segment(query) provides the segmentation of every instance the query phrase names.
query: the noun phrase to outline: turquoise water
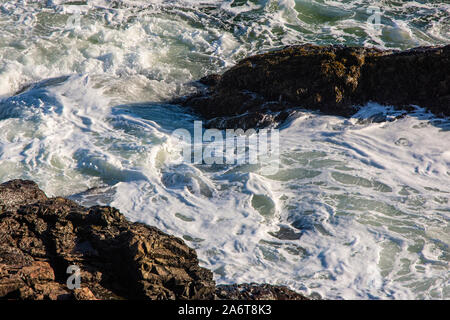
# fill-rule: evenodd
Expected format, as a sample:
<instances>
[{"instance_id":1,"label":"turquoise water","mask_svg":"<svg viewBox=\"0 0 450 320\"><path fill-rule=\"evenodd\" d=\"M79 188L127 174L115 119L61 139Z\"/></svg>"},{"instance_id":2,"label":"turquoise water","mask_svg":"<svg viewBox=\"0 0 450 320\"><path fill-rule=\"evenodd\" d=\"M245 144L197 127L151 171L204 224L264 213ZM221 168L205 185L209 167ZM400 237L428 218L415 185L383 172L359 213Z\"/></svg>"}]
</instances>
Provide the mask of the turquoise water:
<instances>
[{"instance_id":1,"label":"turquoise water","mask_svg":"<svg viewBox=\"0 0 450 320\"><path fill-rule=\"evenodd\" d=\"M384 123L366 121L372 115L387 111L387 118L399 114L370 103L350 120L300 111L281 128L280 172L265 175L264 164L208 166L177 162L176 143L170 133L177 128L192 128L195 117L178 106L165 104L166 100L195 91L192 81L210 73L223 71L245 56L291 44L306 43L361 45L400 49L450 43L450 4L445 1L200 1L0 1L0 182L15 178L33 179L50 195L68 196L86 205L99 203L115 205L131 220L144 222L181 237L198 251L202 265L214 271L216 282L223 283L256 281L283 284L307 294L338 299L449 298L450 188L450 121L438 119L421 109L403 119Z\"/></svg>"}]
</instances>

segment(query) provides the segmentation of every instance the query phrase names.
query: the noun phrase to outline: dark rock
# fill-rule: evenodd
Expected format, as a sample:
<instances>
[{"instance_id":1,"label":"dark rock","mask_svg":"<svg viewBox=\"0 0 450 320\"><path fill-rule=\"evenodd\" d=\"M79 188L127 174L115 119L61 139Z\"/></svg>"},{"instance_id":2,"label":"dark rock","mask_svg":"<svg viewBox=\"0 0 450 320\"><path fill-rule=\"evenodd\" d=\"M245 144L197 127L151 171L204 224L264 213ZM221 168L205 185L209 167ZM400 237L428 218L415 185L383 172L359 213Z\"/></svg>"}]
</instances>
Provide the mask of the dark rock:
<instances>
[{"instance_id":1,"label":"dark rock","mask_svg":"<svg viewBox=\"0 0 450 320\"><path fill-rule=\"evenodd\" d=\"M25 204L29 204L47 199L47 198L43 191L40 190L35 183L31 181L17 180L13 180L0 185L0 214L3 207L16 208L21 205Z\"/></svg>"},{"instance_id":2,"label":"dark rock","mask_svg":"<svg viewBox=\"0 0 450 320\"><path fill-rule=\"evenodd\" d=\"M317 110L330 115L351 116L358 110L355 106L362 105L370 101L407 108L411 105L418 105L429 109L436 114L450 116L450 45L443 47L425 47L402 51L384 51L373 48L307 45L291 46L284 49L246 58L220 76L214 75L202 79L203 84L211 85L208 91L203 90L185 100L183 104L207 119L219 118L220 121L210 120L220 128L233 127L242 123L236 121L236 116L242 116L249 122L264 126L277 120L260 121L262 115L297 108Z\"/></svg>"},{"instance_id":3,"label":"dark rock","mask_svg":"<svg viewBox=\"0 0 450 320\"><path fill-rule=\"evenodd\" d=\"M290 228L282 226L281 226L279 230L280 231L268 233L275 237L281 240L296 240L300 239L302 234L296 232Z\"/></svg>"},{"instance_id":4,"label":"dark rock","mask_svg":"<svg viewBox=\"0 0 450 320\"><path fill-rule=\"evenodd\" d=\"M274 112L270 111L262 112L248 112L244 114L240 115L225 117L217 117L207 121L205 124L205 128L239 128L245 130L253 128L259 128L268 127L273 124L280 123L286 120L295 111L291 110L283 110L285 111Z\"/></svg>"},{"instance_id":5,"label":"dark rock","mask_svg":"<svg viewBox=\"0 0 450 320\"><path fill-rule=\"evenodd\" d=\"M217 291L210 271L199 266L196 251L186 246L181 239L168 235L153 227L138 223L129 223L117 209L97 206L86 208L78 205L74 202L63 198L49 198L31 181L15 180L0 185L0 267L0 299L50 299L54 300L69 299L85 300L104 299L216 299L216 294L221 298L228 298L222 292L226 286ZM254 285L247 297L289 297L280 294L284 289L263 284L259 292ZM66 283L71 274L67 274L67 268L74 265L80 268L81 288L70 291ZM230 299L238 296L230 286Z\"/></svg>"},{"instance_id":6,"label":"dark rock","mask_svg":"<svg viewBox=\"0 0 450 320\"><path fill-rule=\"evenodd\" d=\"M212 74L204 77L199 80L200 83L209 86L214 86L218 84L221 78L221 76L217 74Z\"/></svg>"},{"instance_id":7,"label":"dark rock","mask_svg":"<svg viewBox=\"0 0 450 320\"><path fill-rule=\"evenodd\" d=\"M221 285L217 286L216 294L218 299L229 300L309 300L309 299L283 286L276 286L264 284L262 285L253 283L251 284L227 285Z\"/></svg>"},{"instance_id":8,"label":"dark rock","mask_svg":"<svg viewBox=\"0 0 450 320\"><path fill-rule=\"evenodd\" d=\"M17 180L0 185L0 204L3 209L0 215L0 297L7 298L34 299L63 299L69 297L77 299L110 299L114 298L155 299L210 299L214 298L215 286L211 272L199 266L197 256L194 250L186 246L182 240L163 233L155 228L137 223L129 223L118 210L108 207L100 207L84 208L69 200L61 198L48 199L35 183ZM66 282L70 275L65 272L70 265L77 265L81 270L82 291L67 289Z\"/></svg>"}]
</instances>

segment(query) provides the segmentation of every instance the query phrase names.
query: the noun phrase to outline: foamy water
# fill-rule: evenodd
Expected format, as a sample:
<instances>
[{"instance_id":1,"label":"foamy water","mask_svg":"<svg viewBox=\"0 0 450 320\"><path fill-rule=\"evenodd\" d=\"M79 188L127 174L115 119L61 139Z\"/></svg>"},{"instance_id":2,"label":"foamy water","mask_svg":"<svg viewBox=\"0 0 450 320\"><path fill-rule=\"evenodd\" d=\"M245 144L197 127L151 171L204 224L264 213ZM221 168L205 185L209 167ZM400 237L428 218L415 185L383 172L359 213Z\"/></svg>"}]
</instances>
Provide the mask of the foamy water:
<instances>
[{"instance_id":1,"label":"foamy water","mask_svg":"<svg viewBox=\"0 0 450 320\"><path fill-rule=\"evenodd\" d=\"M300 111L281 128L281 168L276 175L264 175L261 166L237 165L195 165L176 162L176 142L170 135L177 128L192 128L195 117L178 106L161 102L194 91L192 81L210 73L222 71L247 55L290 44L310 42L373 45L385 48L402 48L449 43L450 5L444 1L201 1L74 1L0 1L0 183L15 178L33 179L50 195L68 196L86 205L105 204L116 206L131 220L144 222L181 237L198 252L202 266L213 270L217 283L229 283L255 281L287 285L296 290L325 298L428 298L449 299L450 223L450 121L436 118L419 108L408 116L395 120L400 112L369 104L350 120ZM368 24L368 6L382 7L381 29ZM370 121L382 115L392 122Z\"/></svg>"}]
</instances>

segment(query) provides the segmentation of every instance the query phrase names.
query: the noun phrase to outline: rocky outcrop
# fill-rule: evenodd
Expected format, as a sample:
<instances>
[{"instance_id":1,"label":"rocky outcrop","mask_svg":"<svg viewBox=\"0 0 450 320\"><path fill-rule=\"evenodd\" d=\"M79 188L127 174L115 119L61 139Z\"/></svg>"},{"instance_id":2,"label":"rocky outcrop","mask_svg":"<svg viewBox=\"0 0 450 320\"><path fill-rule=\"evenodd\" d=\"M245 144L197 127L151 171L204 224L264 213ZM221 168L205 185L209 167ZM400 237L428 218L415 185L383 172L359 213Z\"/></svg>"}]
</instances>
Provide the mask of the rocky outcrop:
<instances>
[{"instance_id":1,"label":"rocky outcrop","mask_svg":"<svg viewBox=\"0 0 450 320\"><path fill-rule=\"evenodd\" d=\"M283 286L276 286L265 284L256 284L252 283L250 284L228 285L221 285L217 286L216 294L219 299L232 300L308 300L307 298L297 293L290 290Z\"/></svg>"},{"instance_id":2,"label":"rocky outcrop","mask_svg":"<svg viewBox=\"0 0 450 320\"><path fill-rule=\"evenodd\" d=\"M101 207L84 208L69 200L61 198L48 199L37 187L34 183L26 181L13 181L0 186L0 202L2 209L0 216L0 297L32 299L48 298L52 299L65 298L71 295L71 291L67 289L66 282L70 275L66 271L69 266L74 265L80 267L83 286L92 292L75 292L75 298L84 296L105 299L117 298L184 299L210 299L214 296L215 288L211 272L199 266L197 256L193 249L187 247L182 240L165 234L157 229L138 223L129 223L115 208Z\"/></svg>"},{"instance_id":3,"label":"rocky outcrop","mask_svg":"<svg viewBox=\"0 0 450 320\"><path fill-rule=\"evenodd\" d=\"M263 286L259 294L254 287L251 294L240 295L230 287L229 294L223 293L227 286L217 289L211 272L199 266L196 251L186 246L181 239L168 235L153 227L138 223L129 223L118 210L110 207L97 207L86 208L64 198L48 198L32 181L15 180L0 185L0 299L77 299L82 300L105 299L220 299L250 298L261 296L269 298L285 297L298 298L302 296L285 288L274 287L271 295L271 286ZM73 272L79 267L81 288L70 290L68 284L76 284ZM75 265L74 269L67 268Z\"/></svg>"},{"instance_id":4,"label":"rocky outcrop","mask_svg":"<svg viewBox=\"0 0 450 320\"><path fill-rule=\"evenodd\" d=\"M443 47L425 47L402 51L384 51L372 48L309 45L289 46L284 49L250 57L241 61L222 75L210 75L199 81L208 87L182 102L209 121L209 125L221 128L242 126L246 127L263 126L286 119L293 108L317 110L327 114L349 116L357 111L356 106L372 101L382 104L403 107L417 105L428 108L436 114L450 116L450 45Z\"/></svg>"}]
</instances>

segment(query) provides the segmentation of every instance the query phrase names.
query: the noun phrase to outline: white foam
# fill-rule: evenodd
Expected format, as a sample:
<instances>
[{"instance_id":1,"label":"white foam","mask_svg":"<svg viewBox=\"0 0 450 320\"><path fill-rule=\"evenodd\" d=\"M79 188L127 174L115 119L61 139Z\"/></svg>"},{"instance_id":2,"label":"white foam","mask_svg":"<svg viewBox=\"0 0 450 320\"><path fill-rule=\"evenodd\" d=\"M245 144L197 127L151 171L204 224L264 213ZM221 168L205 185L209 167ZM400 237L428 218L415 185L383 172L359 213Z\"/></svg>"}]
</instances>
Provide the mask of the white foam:
<instances>
[{"instance_id":1,"label":"white foam","mask_svg":"<svg viewBox=\"0 0 450 320\"><path fill-rule=\"evenodd\" d=\"M210 167L176 163L176 142L169 135L176 128L192 128L195 117L174 106L164 105L161 101L193 90L190 81L223 68L248 55L286 44L309 42L358 43L399 48L420 44L448 42L446 4L422 4L412 1L398 9L386 8L386 29L380 32L367 25L366 1L248 1L238 6L229 1L122 1L114 7L106 0L87 1L86 5L76 6L61 0L45 2L10 1L1 4L0 75L0 181L21 177L35 180L50 195L70 196L85 204L99 203L115 205L130 219L147 223L184 238L189 245L197 249L202 265L214 270L218 283L258 281L285 284L309 294L315 292L327 298L448 298L449 228L449 124L419 110L415 114L390 122L374 123L367 119L381 117L393 120L400 112L369 104L350 120L307 112L301 113L281 130L282 166L278 175L264 175L259 166ZM432 19L420 30L409 19L416 9L425 10ZM67 26L66 19L80 12L81 24Z\"/></svg>"}]
</instances>

